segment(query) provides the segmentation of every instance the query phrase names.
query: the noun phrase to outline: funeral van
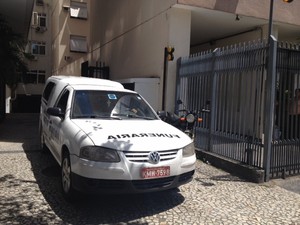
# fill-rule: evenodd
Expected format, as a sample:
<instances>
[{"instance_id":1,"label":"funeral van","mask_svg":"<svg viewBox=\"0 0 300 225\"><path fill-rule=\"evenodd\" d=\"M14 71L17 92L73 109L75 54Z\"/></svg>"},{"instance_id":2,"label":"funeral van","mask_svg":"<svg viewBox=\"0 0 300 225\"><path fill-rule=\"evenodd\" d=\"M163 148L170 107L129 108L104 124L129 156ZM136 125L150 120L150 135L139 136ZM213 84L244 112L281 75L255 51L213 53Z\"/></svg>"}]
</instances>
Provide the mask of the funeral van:
<instances>
[{"instance_id":1,"label":"funeral van","mask_svg":"<svg viewBox=\"0 0 300 225\"><path fill-rule=\"evenodd\" d=\"M79 192L92 193L110 193L114 194L125 193L141 193L173 189L192 180L195 169L196 156L193 142L186 134L174 127L162 121L157 114L141 95L133 91L125 89L120 83L103 79L69 76L53 76L48 78L42 95L39 126L41 146L49 150L60 166L62 190L64 197L69 200L74 199L74 194Z\"/></svg>"}]
</instances>

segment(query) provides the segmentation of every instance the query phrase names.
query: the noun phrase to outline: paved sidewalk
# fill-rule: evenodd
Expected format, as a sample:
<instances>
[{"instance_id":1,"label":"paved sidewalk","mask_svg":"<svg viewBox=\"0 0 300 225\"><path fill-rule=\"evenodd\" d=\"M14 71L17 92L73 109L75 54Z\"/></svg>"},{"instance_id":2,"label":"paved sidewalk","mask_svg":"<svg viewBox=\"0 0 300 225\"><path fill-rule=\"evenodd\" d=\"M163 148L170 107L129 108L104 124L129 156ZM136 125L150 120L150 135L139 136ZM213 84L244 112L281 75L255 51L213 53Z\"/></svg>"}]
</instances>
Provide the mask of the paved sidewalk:
<instances>
[{"instance_id":1,"label":"paved sidewalk","mask_svg":"<svg viewBox=\"0 0 300 225\"><path fill-rule=\"evenodd\" d=\"M273 180L267 183L257 184L248 182L197 160L197 170L193 181L175 190L165 192L140 195L121 195L89 197L85 196L80 198L78 202L71 204L64 201L60 191L59 168L50 153L39 151L38 138L38 114L17 114L8 116L6 120L0 124L0 224L98 224L115 224L119 225L128 224L169 225L177 224L230 225L240 224L245 225L272 225L300 225L300 195L295 187L300 186L300 177L295 177L284 180Z\"/></svg>"}]
</instances>

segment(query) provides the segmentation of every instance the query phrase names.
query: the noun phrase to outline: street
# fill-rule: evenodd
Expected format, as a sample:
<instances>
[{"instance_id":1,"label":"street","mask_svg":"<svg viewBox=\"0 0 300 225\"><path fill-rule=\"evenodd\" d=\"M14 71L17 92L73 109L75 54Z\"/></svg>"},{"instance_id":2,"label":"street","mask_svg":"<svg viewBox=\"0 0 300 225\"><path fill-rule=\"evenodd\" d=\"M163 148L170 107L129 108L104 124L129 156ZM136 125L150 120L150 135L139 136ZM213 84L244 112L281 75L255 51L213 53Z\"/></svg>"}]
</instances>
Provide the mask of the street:
<instances>
[{"instance_id":1,"label":"street","mask_svg":"<svg viewBox=\"0 0 300 225\"><path fill-rule=\"evenodd\" d=\"M195 175L193 181L177 189L163 192L138 195L79 196L77 202L70 204L63 199L60 189L60 169L49 152L40 151L38 143L38 114L19 114L6 116L8 117L0 126L0 224L132 224L166 225L177 224L201 224L205 225L220 224L267 224L279 224L300 225L300 195L299 191L300 177L295 177L284 180L272 180L268 183L258 184L245 181L199 160L197 162Z\"/></svg>"}]
</instances>

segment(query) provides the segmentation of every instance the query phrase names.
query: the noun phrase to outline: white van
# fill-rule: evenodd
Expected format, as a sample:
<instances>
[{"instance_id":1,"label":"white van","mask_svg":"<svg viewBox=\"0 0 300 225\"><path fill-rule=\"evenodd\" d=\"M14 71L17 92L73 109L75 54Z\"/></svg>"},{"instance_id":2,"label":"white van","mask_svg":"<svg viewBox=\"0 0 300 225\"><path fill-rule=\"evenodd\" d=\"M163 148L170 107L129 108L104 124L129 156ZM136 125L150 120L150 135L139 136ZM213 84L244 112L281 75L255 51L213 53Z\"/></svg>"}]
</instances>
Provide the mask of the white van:
<instances>
[{"instance_id":1,"label":"white van","mask_svg":"<svg viewBox=\"0 0 300 225\"><path fill-rule=\"evenodd\" d=\"M71 200L76 191L91 193L139 193L164 190L174 188L191 181L194 173L196 159L193 142L186 134L159 119L156 113L139 93L124 89L120 83L102 79L66 76L53 76L48 79L42 96L40 116L40 137L42 146L48 148L61 167L62 190L65 197Z\"/></svg>"}]
</instances>

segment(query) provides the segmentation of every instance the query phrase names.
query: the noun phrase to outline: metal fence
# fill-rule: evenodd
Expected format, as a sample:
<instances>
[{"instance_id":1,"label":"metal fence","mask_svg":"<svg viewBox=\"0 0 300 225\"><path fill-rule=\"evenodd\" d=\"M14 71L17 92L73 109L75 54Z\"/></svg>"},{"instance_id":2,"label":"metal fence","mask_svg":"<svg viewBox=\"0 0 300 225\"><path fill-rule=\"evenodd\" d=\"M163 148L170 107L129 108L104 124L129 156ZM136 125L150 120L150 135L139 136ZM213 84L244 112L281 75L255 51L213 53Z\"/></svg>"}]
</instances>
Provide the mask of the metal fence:
<instances>
[{"instance_id":1,"label":"metal fence","mask_svg":"<svg viewBox=\"0 0 300 225\"><path fill-rule=\"evenodd\" d=\"M176 99L181 99L188 109L197 110L203 119L202 123L197 124L195 131L195 146L200 149L214 153L269 172L271 177L300 173L299 122L300 106L295 106L291 110L291 102L296 98L293 94L300 86L300 53L299 46L289 44L277 43L276 86L276 93L273 114L274 121L271 144L270 165L266 164L266 149L265 136L268 131L265 122L272 115L268 115L266 98L267 86L267 68L268 44L264 42L248 42L201 53L178 59L178 66Z\"/></svg>"}]
</instances>

